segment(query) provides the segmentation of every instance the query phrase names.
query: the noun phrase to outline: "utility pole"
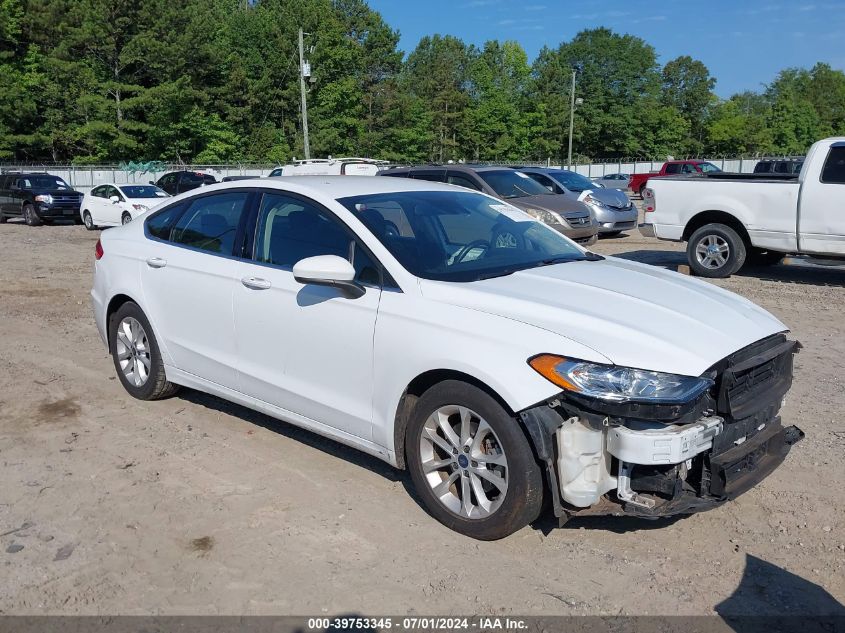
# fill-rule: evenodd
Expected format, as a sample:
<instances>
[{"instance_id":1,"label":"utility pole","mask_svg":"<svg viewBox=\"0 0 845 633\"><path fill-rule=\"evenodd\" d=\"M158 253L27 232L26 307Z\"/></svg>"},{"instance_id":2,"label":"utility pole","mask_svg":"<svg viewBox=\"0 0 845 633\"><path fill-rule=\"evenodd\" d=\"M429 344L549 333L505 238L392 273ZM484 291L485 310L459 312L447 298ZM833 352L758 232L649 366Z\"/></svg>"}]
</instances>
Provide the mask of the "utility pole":
<instances>
[{"instance_id":1,"label":"utility pole","mask_svg":"<svg viewBox=\"0 0 845 633\"><path fill-rule=\"evenodd\" d=\"M571 100L570 123L569 131L568 152L568 158L567 169L571 169L572 163L572 154L573 136L574 122L575 100L576 74L578 70L574 67L572 71L571 92Z\"/></svg>"},{"instance_id":2,"label":"utility pole","mask_svg":"<svg viewBox=\"0 0 845 633\"><path fill-rule=\"evenodd\" d=\"M304 141L304 149L305 159L310 159L310 150L308 124L306 94L306 85L305 81L306 71L306 64L304 58L303 30L300 27L298 35L300 78L301 98L301 107L302 125Z\"/></svg>"}]
</instances>

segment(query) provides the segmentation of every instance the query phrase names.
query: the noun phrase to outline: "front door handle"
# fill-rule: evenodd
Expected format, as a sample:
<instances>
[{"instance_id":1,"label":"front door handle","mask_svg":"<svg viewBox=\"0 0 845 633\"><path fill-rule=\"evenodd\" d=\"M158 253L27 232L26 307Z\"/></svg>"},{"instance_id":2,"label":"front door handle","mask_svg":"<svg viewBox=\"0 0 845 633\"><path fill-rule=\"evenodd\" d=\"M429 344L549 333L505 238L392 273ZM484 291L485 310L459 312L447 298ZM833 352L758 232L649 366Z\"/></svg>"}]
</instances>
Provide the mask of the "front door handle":
<instances>
[{"instance_id":1,"label":"front door handle","mask_svg":"<svg viewBox=\"0 0 845 633\"><path fill-rule=\"evenodd\" d=\"M240 280L245 287L256 290L265 290L271 288L272 285L271 282L265 279L253 277L245 277Z\"/></svg>"},{"instance_id":2,"label":"front door handle","mask_svg":"<svg viewBox=\"0 0 845 633\"><path fill-rule=\"evenodd\" d=\"M164 268L167 264L166 260L158 257L154 257L146 260L147 265L152 268Z\"/></svg>"}]
</instances>

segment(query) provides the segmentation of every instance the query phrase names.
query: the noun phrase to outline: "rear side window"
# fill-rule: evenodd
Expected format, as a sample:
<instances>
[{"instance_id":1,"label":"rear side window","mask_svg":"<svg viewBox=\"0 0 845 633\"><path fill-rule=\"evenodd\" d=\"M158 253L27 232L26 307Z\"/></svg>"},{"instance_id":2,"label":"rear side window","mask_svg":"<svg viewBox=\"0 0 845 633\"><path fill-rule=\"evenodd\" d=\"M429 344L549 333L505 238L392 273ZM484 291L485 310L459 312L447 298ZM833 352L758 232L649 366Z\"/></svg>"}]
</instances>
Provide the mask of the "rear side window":
<instances>
[{"instance_id":1,"label":"rear side window","mask_svg":"<svg viewBox=\"0 0 845 633\"><path fill-rule=\"evenodd\" d=\"M680 173L681 168L681 164L667 164L666 166L665 173L668 174L675 174Z\"/></svg>"},{"instance_id":2,"label":"rear side window","mask_svg":"<svg viewBox=\"0 0 845 633\"><path fill-rule=\"evenodd\" d=\"M248 192L234 192L204 196L193 200L172 229L170 241L213 253L232 256L238 226L248 198Z\"/></svg>"},{"instance_id":3,"label":"rear side window","mask_svg":"<svg viewBox=\"0 0 845 633\"><path fill-rule=\"evenodd\" d=\"M186 206L186 203L173 205L151 216L146 222L147 233L152 237L163 240L169 240L172 225L179 216Z\"/></svg>"},{"instance_id":4,"label":"rear side window","mask_svg":"<svg viewBox=\"0 0 845 633\"><path fill-rule=\"evenodd\" d=\"M830 150L822 171L821 182L831 184L845 184L845 146L834 146Z\"/></svg>"}]
</instances>

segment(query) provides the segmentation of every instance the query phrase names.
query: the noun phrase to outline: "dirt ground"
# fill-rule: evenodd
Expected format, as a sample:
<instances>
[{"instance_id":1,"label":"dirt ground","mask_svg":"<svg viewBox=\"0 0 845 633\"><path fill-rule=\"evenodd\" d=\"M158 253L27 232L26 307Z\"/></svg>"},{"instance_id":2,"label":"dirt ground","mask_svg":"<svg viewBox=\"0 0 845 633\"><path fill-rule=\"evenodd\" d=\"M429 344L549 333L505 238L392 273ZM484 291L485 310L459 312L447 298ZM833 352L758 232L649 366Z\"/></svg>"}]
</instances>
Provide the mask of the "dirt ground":
<instances>
[{"instance_id":1,"label":"dirt ground","mask_svg":"<svg viewBox=\"0 0 845 633\"><path fill-rule=\"evenodd\" d=\"M0 229L0 614L370 614L811 614L841 612L845 596L845 324L845 273L784 266L750 271L716 283L751 299L783 319L803 344L783 418L807 432L783 466L757 488L720 509L679 520L579 519L558 530L550 517L499 542L477 543L439 526L413 498L408 478L380 461L222 400L187 390L164 402L139 402L129 397L120 385L93 323L88 295L97 234L72 225L31 228L12 221ZM684 262L681 247L633 235L600 241L595 251L671 267Z\"/></svg>"}]
</instances>

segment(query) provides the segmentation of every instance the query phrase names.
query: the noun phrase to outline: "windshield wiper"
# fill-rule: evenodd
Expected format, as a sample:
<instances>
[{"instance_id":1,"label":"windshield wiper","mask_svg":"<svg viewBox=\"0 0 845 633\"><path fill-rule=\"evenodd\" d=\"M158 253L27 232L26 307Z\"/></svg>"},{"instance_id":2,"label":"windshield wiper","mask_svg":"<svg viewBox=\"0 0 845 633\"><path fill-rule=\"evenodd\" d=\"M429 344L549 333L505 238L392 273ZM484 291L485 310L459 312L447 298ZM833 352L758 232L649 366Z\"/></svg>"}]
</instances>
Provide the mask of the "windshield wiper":
<instances>
[{"instance_id":1,"label":"windshield wiper","mask_svg":"<svg viewBox=\"0 0 845 633\"><path fill-rule=\"evenodd\" d=\"M562 256L546 259L539 262L538 266L546 266L560 263L564 263L582 261L599 261L605 258L602 256L588 251L581 255L573 257L571 256Z\"/></svg>"}]
</instances>

